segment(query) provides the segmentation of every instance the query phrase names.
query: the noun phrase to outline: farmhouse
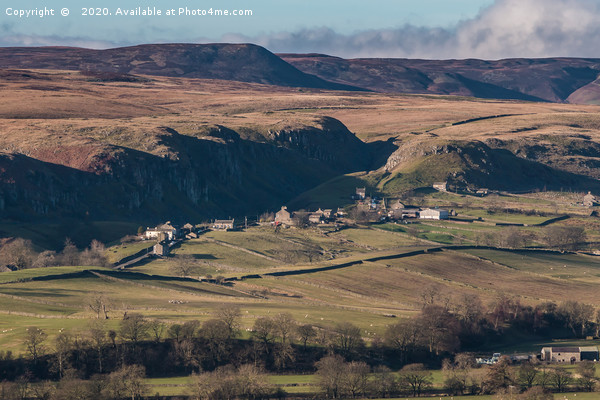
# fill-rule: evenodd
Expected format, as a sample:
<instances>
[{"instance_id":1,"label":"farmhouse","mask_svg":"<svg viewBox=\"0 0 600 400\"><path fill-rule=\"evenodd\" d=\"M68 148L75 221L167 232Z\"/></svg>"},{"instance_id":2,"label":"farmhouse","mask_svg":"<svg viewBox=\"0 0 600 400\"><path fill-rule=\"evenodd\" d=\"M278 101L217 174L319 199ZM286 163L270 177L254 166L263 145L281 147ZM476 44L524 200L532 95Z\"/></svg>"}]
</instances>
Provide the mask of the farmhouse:
<instances>
[{"instance_id":1,"label":"farmhouse","mask_svg":"<svg viewBox=\"0 0 600 400\"><path fill-rule=\"evenodd\" d=\"M335 213L334 217L341 218L343 218L347 216L346 210L345 212L344 209L338 207L337 211Z\"/></svg>"},{"instance_id":2,"label":"farmhouse","mask_svg":"<svg viewBox=\"0 0 600 400\"><path fill-rule=\"evenodd\" d=\"M587 195L584 196L583 201L583 205L586 207L591 207L595 205L596 205L596 200L595 196L591 194L592 193L588 191Z\"/></svg>"},{"instance_id":3,"label":"farmhouse","mask_svg":"<svg viewBox=\"0 0 600 400\"><path fill-rule=\"evenodd\" d=\"M597 347L591 346L586 347L544 347L541 351L541 359L544 361L560 363L574 363L586 360L596 361L599 359L598 355L599 355Z\"/></svg>"},{"instance_id":4,"label":"farmhouse","mask_svg":"<svg viewBox=\"0 0 600 400\"><path fill-rule=\"evenodd\" d=\"M145 235L146 239L160 239L163 234L167 240L172 240L178 236L179 230L173 225L168 220L167 222L158 226L154 228L146 228Z\"/></svg>"},{"instance_id":5,"label":"farmhouse","mask_svg":"<svg viewBox=\"0 0 600 400\"><path fill-rule=\"evenodd\" d=\"M364 188L356 188L355 194L354 198L358 200L364 200L366 197L366 188L362 187Z\"/></svg>"},{"instance_id":6,"label":"farmhouse","mask_svg":"<svg viewBox=\"0 0 600 400\"><path fill-rule=\"evenodd\" d=\"M230 219L232 220L215 220L212 226L213 229L218 230L233 230L234 228L234 219Z\"/></svg>"},{"instance_id":7,"label":"farmhouse","mask_svg":"<svg viewBox=\"0 0 600 400\"><path fill-rule=\"evenodd\" d=\"M278 211L275 215L275 224L278 225L293 226L294 224L291 213L288 211L286 206L282 206L280 211Z\"/></svg>"},{"instance_id":8,"label":"farmhouse","mask_svg":"<svg viewBox=\"0 0 600 400\"><path fill-rule=\"evenodd\" d=\"M432 186L433 186L433 188L439 191L443 191L446 192L447 190L447 182L434 182Z\"/></svg>"},{"instance_id":9,"label":"farmhouse","mask_svg":"<svg viewBox=\"0 0 600 400\"><path fill-rule=\"evenodd\" d=\"M419 215L420 219L430 219L437 220L448 219L449 215L448 211L447 210L439 209L426 209L421 211L420 211Z\"/></svg>"},{"instance_id":10,"label":"farmhouse","mask_svg":"<svg viewBox=\"0 0 600 400\"><path fill-rule=\"evenodd\" d=\"M310 213L308 218L310 223L316 224L323 223L324 223L327 218L326 216L325 218L325 212L319 208L316 212Z\"/></svg>"},{"instance_id":11,"label":"farmhouse","mask_svg":"<svg viewBox=\"0 0 600 400\"><path fill-rule=\"evenodd\" d=\"M193 231L195 227L190 223L186 223L181 229L182 232L184 233L188 233Z\"/></svg>"}]
</instances>

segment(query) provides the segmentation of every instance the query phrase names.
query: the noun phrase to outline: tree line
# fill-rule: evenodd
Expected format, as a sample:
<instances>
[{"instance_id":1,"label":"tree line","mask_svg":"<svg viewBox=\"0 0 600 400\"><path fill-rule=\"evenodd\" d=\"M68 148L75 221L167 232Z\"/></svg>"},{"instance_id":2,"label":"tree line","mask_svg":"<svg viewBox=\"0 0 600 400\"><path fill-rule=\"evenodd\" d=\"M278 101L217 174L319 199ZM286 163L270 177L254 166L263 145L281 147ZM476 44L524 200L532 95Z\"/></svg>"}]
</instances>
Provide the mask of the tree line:
<instances>
[{"instance_id":1,"label":"tree line","mask_svg":"<svg viewBox=\"0 0 600 400\"><path fill-rule=\"evenodd\" d=\"M0 248L0 265L13 270L18 270L30 268L41 268L55 266L75 266L79 265L90 266L106 266L109 264L105 254L106 249L103 243L97 240L92 240L88 248L80 251L68 237L64 243L63 249L59 252L51 250L45 250L41 252L36 252L31 240L20 238L14 238L6 241Z\"/></svg>"},{"instance_id":2,"label":"tree line","mask_svg":"<svg viewBox=\"0 0 600 400\"><path fill-rule=\"evenodd\" d=\"M570 337L597 336L600 330L600 312L589 305L574 301L558 304L547 302L534 306L521 304L519 299L503 296L486 305L476 295L464 295L455 300L449 299L436 286L421 292L421 310L415 317L400 320L388 326L382 336L369 336L352 322L342 322L330 327L299 323L288 313L257 317L247 335L243 335L240 324L241 312L237 305L224 305L216 309L212 317L202 322L195 320L170 324L125 310L117 329L107 329L106 318L114 316L110 300L101 294L92 295L87 304L97 317L83 330L70 332L62 329L51 342L46 331L30 326L24 334L24 344L29 357L16 359L9 351L0 351L0 375L9 381L3 388L18 388L31 381L60 381L53 390L96 382L100 379L109 380L129 367L136 366L142 376L195 375L194 382L199 398L258 398L277 395L274 387L264 387L251 382L266 382L257 376L265 372L288 373L317 373L320 387L331 398L353 397L376 393L382 397L396 393L418 395L430 387L430 374L426 369L443 367L446 375L446 390L450 393L496 393L511 387L522 380L520 370L518 377L502 372L490 379L471 378L473 356L461 356L465 351L491 347L490 343L499 343L516 334L520 336L555 337L558 332ZM224 388L209 386L216 376L228 377L231 382L245 382L250 386L220 397ZM526 391L535 386L559 391L572 382L558 377L543 379L541 384L522 388ZM391 374L390 369L400 369L400 376ZM500 363L489 370L493 372L505 364ZM536 375L538 380L546 374Z\"/></svg>"}]
</instances>

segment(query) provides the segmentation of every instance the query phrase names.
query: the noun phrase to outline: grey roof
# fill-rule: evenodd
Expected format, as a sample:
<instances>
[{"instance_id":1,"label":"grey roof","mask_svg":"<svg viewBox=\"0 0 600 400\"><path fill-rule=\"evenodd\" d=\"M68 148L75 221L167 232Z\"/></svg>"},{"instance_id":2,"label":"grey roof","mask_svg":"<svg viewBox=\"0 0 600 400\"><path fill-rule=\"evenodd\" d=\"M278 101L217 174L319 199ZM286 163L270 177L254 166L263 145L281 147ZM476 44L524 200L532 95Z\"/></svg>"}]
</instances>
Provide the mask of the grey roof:
<instances>
[{"instance_id":1,"label":"grey roof","mask_svg":"<svg viewBox=\"0 0 600 400\"><path fill-rule=\"evenodd\" d=\"M580 352L580 348L578 347L552 347L552 351L555 352L575 353L579 353Z\"/></svg>"}]
</instances>

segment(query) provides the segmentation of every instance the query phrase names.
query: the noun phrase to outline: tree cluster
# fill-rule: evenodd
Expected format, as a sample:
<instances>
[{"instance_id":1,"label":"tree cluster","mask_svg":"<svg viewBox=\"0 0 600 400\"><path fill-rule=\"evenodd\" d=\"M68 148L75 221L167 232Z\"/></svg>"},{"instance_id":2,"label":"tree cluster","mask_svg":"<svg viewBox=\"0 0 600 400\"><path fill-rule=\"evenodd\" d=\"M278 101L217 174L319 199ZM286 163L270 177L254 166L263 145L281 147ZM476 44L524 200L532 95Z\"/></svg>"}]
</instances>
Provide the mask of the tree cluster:
<instances>
[{"instance_id":1,"label":"tree cluster","mask_svg":"<svg viewBox=\"0 0 600 400\"><path fill-rule=\"evenodd\" d=\"M37 254L31 241L20 238L16 238L6 242L0 249L0 266L5 266L12 269L41 268L60 265L107 266L108 262L105 253L105 245L96 240L92 240L89 247L80 252L72 241L66 238L62 252L56 252L48 249Z\"/></svg>"}]
</instances>

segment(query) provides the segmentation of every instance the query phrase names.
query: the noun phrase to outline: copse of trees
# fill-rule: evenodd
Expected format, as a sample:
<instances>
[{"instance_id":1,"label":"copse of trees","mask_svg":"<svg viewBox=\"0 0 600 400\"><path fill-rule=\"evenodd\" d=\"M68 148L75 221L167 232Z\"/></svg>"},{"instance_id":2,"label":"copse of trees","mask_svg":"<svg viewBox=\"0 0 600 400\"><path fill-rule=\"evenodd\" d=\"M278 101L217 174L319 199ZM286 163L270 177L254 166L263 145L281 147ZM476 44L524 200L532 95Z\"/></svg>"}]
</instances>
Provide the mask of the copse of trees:
<instances>
[{"instance_id":1,"label":"copse of trees","mask_svg":"<svg viewBox=\"0 0 600 400\"><path fill-rule=\"evenodd\" d=\"M9 240L0 247L0 265L13 269L41 268L61 265L68 266L80 265L89 266L107 266L108 262L105 253L105 245L97 240L92 240L88 248L80 252L72 241L68 237L65 241L62 251L58 252L47 250L37 253L31 241L20 238L15 238Z\"/></svg>"},{"instance_id":2,"label":"copse of trees","mask_svg":"<svg viewBox=\"0 0 600 400\"><path fill-rule=\"evenodd\" d=\"M347 321L332 327L300 324L287 312L255 319L251 339L240 339L240 309L235 305L222 305L204 322L193 320L172 324L127 311L115 330L108 330L102 311L93 310L96 317L83 331L62 331L51 341L39 327L29 327L24 338L24 346L28 351L28 359L15 359L8 353L0 353L0 373L15 384L21 379L40 381L50 379L63 382L55 389L67 397L72 390L104 392L93 389L89 381L104 382L124 366L139 365L151 376L170 374L196 374L194 394L197 398L220 399L225 387L208 385L218 377L246 388L232 393L233 398L258 398L274 395L271 387L255 386L252 382L263 378L263 371L280 372L317 372L319 384L324 394L330 398L403 395L416 397L430 389L431 377L425 365L443 367L445 391L450 394L503 393L510 390L538 395L532 388L540 387L544 390L561 391L575 386L586 391L595 390L595 364L581 363L575 374L533 363L512 367L508 359L483 370L475 368L472 354L463 353L472 343L483 344L491 337L495 341L518 330L539 335L558 331L575 336L584 336L597 331L599 314L587 305L572 301L560 304L542 303L536 306L523 305L517 298L501 296L485 306L478 297L470 295L452 299L432 287L423 293L421 311L413 318L401 319L389 325L382 337L371 337L368 346L358 327ZM390 374L389 366L400 371L398 375ZM245 369L244 365L258 366L253 370Z\"/></svg>"}]
</instances>

